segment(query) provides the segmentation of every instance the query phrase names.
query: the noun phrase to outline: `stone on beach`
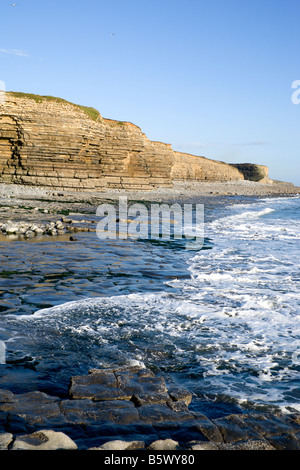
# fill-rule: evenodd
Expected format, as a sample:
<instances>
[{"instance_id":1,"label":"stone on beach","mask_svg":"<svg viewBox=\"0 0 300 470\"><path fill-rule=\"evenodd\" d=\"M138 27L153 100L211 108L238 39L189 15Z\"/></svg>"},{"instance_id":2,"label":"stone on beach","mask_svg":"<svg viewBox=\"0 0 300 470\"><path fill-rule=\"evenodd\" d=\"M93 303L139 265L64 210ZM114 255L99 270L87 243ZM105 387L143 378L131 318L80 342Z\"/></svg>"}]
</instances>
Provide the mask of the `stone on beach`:
<instances>
[{"instance_id":1,"label":"stone on beach","mask_svg":"<svg viewBox=\"0 0 300 470\"><path fill-rule=\"evenodd\" d=\"M127 441L117 440L113 440L108 442L107 442L102 445L99 447L90 448L89 450L94 450L113 451L122 451L135 450L144 449L146 444L142 441Z\"/></svg>"},{"instance_id":2,"label":"stone on beach","mask_svg":"<svg viewBox=\"0 0 300 470\"><path fill-rule=\"evenodd\" d=\"M52 430L41 430L34 433L17 437L12 446L12 450L44 450L48 451L57 450L77 450L78 448L75 442L62 432L56 432Z\"/></svg>"},{"instance_id":3,"label":"stone on beach","mask_svg":"<svg viewBox=\"0 0 300 470\"><path fill-rule=\"evenodd\" d=\"M8 221L0 224L0 232L8 237L16 236L24 238L32 238L43 235L54 236L60 235L71 232L90 232L96 230L89 227L83 226L75 226L71 225L78 222L71 220L67 219L66 221L62 220L52 221L48 223L35 223L20 221ZM87 221L84 222L88 223Z\"/></svg>"},{"instance_id":4,"label":"stone on beach","mask_svg":"<svg viewBox=\"0 0 300 470\"><path fill-rule=\"evenodd\" d=\"M178 442L171 439L167 439L163 440L158 440L149 445L148 449L150 450L161 451L159 450L166 451L172 451L180 449L178 448L180 447Z\"/></svg>"},{"instance_id":5,"label":"stone on beach","mask_svg":"<svg viewBox=\"0 0 300 470\"><path fill-rule=\"evenodd\" d=\"M9 433L3 433L1 434L0 435L0 450L8 450L9 445L10 445L13 440L13 434Z\"/></svg>"}]
</instances>

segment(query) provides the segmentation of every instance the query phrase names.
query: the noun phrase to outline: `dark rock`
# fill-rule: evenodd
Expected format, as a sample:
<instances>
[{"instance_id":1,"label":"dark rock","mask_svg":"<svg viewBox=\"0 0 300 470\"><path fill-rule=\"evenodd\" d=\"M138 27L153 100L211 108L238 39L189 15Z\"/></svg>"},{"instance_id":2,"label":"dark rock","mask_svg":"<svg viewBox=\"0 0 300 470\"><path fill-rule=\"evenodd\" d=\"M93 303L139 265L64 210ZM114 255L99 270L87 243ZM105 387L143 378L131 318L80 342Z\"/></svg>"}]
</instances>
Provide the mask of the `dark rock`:
<instances>
[{"instance_id":1,"label":"dark rock","mask_svg":"<svg viewBox=\"0 0 300 470\"><path fill-rule=\"evenodd\" d=\"M284 433L279 435L273 436L267 438L268 442L277 450L300 450L300 433L293 434L289 433Z\"/></svg>"},{"instance_id":2,"label":"dark rock","mask_svg":"<svg viewBox=\"0 0 300 470\"><path fill-rule=\"evenodd\" d=\"M13 402L14 398L14 397L13 393L7 390L1 389L0 390L0 404L3 403Z\"/></svg>"},{"instance_id":3,"label":"dark rock","mask_svg":"<svg viewBox=\"0 0 300 470\"><path fill-rule=\"evenodd\" d=\"M110 372L102 372L104 373L90 374L86 376L78 376L72 377L69 392L70 398L79 399L89 398L99 400L117 400L119 399L130 400L132 395L125 394L118 386L117 380L114 374Z\"/></svg>"},{"instance_id":4,"label":"dark rock","mask_svg":"<svg viewBox=\"0 0 300 470\"><path fill-rule=\"evenodd\" d=\"M61 411L68 422L73 424L86 425L103 422L110 421L117 424L129 424L139 422L139 417L134 404L130 401L123 400L101 401L95 401L88 399L79 399L77 400L63 400L60 405Z\"/></svg>"},{"instance_id":5,"label":"dark rock","mask_svg":"<svg viewBox=\"0 0 300 470\"><path fill-rule=\"evenodd\" d=\"M192 395L190 392L178 387L173 387L169 389L168 392L173 401L184 401L188 407L192 400Z\"/></svg>"},{"instance_id":6,"label":"dark rock","mask_svg":"<svg viewBox=\"0 0 300 470\"><path fill-rule=\"evenodd\" d=\"M166 393L167 389L165 381L163 377L156 377L153 372L147 369L143 369L136 373L135 372L127 371L116 372L115 374L117 378L118 385L126 394L145 395L149 395L153 393Z\"/></svg>"},{"instance_id":7,"label":"dark rock","mask_svg":"<svg viewBox=\"0 0 300 470\"><path fill-rule=\"evenodd\" d=\"M294 422L300 425L300 413L294 413L290 415L289 416L289 420L291 420L291 422Z\"/></svg>"},{"instance_id":8,"label":"dark rock","mask_svg":"<svg viewBox=\"0 0 300 470\"><path fill-rule=\"evenodd\" d=\"M135 366L121 367L103 369L99 369L93 368L89 370L89 374L95 375L100 374L110 373L117 374L121 372L129 372L133 374L138 372L145 371L153 376L156 376L150 370L143 367L139 365L133 365Z\"/></svg>"},{"instance_id":9,"label":"dark rock","mask_svg":"<svg viewBox=\"0 0 300 470\"><path fill-rule=\"evenodd\" d=\"M134 402L135 406L139 407L144 405L147 404L152 404L157 403L166 404L170 398L168 394L166 393L160 393L152 392L154 393L143 394L133 395L132 398L133 403Z\"/></svg>"},{"instance_id":10,"label":"dark rock","mask_svg":"<svg viewBox=\"0 0 300 470\"><path fill-rule=\"evenodd\" d=\"M35 429L34 425L30 425L26 418L28 418L26 416L22 417L17 415L18 414L11 413L7 413L7 417L6 424L5 428L7 432L14 434L26 433L30 433L35 431Z\"/></svg>"},{"instance_id":11,"label":"dark rock","mask_svg":"<svg viewBox=\"0 0 300 470\"><path fill-rule=\"evenodd\" d=\"M17 415L27 421L27 423L32 424L43 423L47 418L59 415L60 411L58 403L58 398L49 396L41 392L31 392L19 395L14 395L14 401L0 404L0 411L6 411L13 415Z\"/></svg>"},{"instance_id":12,"label":"dark rock","mask_svg":"<svg viewBox=\"0 0 300 470\"><path fill-rule=\"evenodd\" d=\"M174 422L190 420L194 420L194 416L191 413L182 411L178 412L173 411L167 406L160 404L152 404L146 405L137 408L140 419L145 422L150 423L170 422L172 421Z\"/></svg>"},{"instance_id":13,"label":"dark rock","mask_svg":"<svg viewBox=\"0 0 300 470\"><path fill-rule=\"evenodd\" d=\"M296 432L300 432L300 424L298 424L287 416L282 415L268 414L251 414L247 415L241 415L240 419L247 427L251 428L259 433L264 436L280 434L284 433L288 433L292 431Z\"/></svg>"},{"instance_id":14,"label":"dark rock","mask_svg":"<svg viewBox=\"0 0 300 470\"><path fill-rule=\"evenodd\" d=\"M189 411L188 407L192 397L190 393L180 388L173 387L168 389L163 377L157 376L149 369L138 367L124 369L91 370L88 375L72 377L69 389L69 398L65 399L50 396L41 392L31 392L23 394L14 394L6 390L0 390L0 433L2 432L3 448L7 448L7 444L16 448L44 448L47 440L49 448L59 448L59 435L55 431L62 431L77 441L81 442L82 448L91 448L94 444L98 446L100 434L103 442L108 441L107 447L124 449L136 442L141 446L140 436L147 436L148 448L153 449L148 442L158 441L161 450L167 444L168 438L177 439L171 444L175 448L180 441L180 446L197 450L249 450L300 449L300 414L295 412L289 415L264 413L235 414L217 419L210 419L203 414ZM112 437L116 439L127 435L131 436L132 441L111 441ZM17 436L18 440L12 444L11 435ZM44 429L55 430L44 434ZM28 437L19 438L20 433ZM103 450L103 445L95 448Z\"/></svg>"},{"instance_id":15,"label":"dark rock","mask_svg":"<svg viewBox=\"0 0 300 470\"><path fill-rule=\"evenodd\" d=\"M173 411L177 412L184 411L182 412L188 411L188 406L187 406L185 401L174 401L168 400L167 404Z\"/></svg>"},{"instance_id":16,"label":"dark rock","mask_svg":"<svg viewBox=\"0 0 300 470\"><path fill-rule=\"evenodd\" d=\"M253 429L243 422L243 419L241 419L240 415L231 415L221 418L212 421L217 427L220 431L223 437L224 443L231 442L235 442L240 440L257 439L262 438L261 434Z\"/></svg>"},{"instance_id":17,"label":"dark rock","mask_svg":"<svg viewBox=\"0 0 300 470\"><path fill-rule=\"evenodd\" d=\"M202 413L198 413L194 415L197 419L197 422L196 427L209 441L216 442L223 442L223 437L221 432L217 426L217 425L203 414Z\"/></svg>"}]
</instances>

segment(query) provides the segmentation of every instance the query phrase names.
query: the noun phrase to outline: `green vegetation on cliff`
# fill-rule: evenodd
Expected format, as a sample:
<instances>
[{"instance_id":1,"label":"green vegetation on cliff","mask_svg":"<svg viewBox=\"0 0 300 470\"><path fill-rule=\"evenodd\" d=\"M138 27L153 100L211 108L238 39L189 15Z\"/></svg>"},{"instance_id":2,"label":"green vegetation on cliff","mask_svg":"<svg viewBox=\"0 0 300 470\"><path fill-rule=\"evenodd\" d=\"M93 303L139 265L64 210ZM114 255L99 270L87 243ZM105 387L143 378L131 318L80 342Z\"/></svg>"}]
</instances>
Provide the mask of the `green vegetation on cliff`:
<instances>
[{"instance_id":1,"label":"green vegetation on cliff","mask_svg":"<svg viewBox=\"0 0 300 470\"><path fill-rule=\"evenodd\" d=\"M44 96L33 94L18 92L7 92L12 96L13 96L17 98L26 98L33 99L36 103L40 103L44 101L53 101L59 103L63 103L71 105L76 107L84 111L87 116L94 121L98 120L100 116L100 115L99 111L91 107L88 107L75 104L61 98L50 96Z\"/></svg>"}]
</instances>

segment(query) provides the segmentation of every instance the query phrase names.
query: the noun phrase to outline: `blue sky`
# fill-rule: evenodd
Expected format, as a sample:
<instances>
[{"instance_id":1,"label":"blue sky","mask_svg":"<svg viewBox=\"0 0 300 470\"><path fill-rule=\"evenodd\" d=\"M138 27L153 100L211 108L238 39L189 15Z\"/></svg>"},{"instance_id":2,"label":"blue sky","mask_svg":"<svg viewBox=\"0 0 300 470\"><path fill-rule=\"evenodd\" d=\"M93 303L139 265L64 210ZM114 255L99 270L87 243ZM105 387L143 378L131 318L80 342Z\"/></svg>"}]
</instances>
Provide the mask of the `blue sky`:
<instances>
[{"instance_id":1,"label":"blue sky","mask_svg":"<svg viewBox=\"0 0 300 470\"><path fill-rule=\"evenodd\" d=\"M154 0L105 0L0 0L0 81L4 81L7 90L57 96L76 103L97 108L104 117L133 122L152 140L170 143L174 149L231 163L252 162L268 165L271 178L289 181L300 186L300 106L292 103L292 82L300 79L300 4L299 0ZM10 6L15 1L17 6Z\"/></svg>"}]
</instances>

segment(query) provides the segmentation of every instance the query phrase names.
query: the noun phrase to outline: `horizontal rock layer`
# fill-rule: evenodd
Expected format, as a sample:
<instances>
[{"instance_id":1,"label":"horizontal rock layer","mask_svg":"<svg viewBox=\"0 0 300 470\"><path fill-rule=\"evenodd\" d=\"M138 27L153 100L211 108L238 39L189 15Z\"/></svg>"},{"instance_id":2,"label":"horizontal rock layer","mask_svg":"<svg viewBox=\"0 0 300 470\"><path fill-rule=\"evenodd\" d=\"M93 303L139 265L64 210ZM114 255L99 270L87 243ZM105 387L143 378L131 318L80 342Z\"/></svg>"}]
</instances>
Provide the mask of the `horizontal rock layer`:
<instances>
[{"instance_id":1,"label":"horizontal rock layer","mask_svg":"<svg viewBox=\"0 0 300 470\"><path fill-rule=\"evenodd\" d=\"M147 190L159 187L172 187L173 180L194 181L225 181L244 180L244 175L240 170L228 164L201 157L175 152L169 144L150 141L139 127L127 122L121 122L105 119L99 114L97 119L91 119L83 108L63 100L42 98L38 100L23 94L7 93L4 103L0 104L0 182L15 183L53 187L74 190L99 190L114 188Z\"/></svg>"},{"instance_id":2,"label":"horizontal rock layer","mask_svg":"<svg viewBox=\"0 0 300 470\"><path fill-rule=\"evenodd\" d=\"M248 163L243 163L245 164L232 164L232 166L236 168L244 175L244 179L246 180L269 184L274 182L270 179L268 175L269 171L267 166Z\"/></svg>"}]
</instances>

